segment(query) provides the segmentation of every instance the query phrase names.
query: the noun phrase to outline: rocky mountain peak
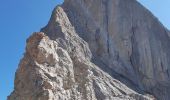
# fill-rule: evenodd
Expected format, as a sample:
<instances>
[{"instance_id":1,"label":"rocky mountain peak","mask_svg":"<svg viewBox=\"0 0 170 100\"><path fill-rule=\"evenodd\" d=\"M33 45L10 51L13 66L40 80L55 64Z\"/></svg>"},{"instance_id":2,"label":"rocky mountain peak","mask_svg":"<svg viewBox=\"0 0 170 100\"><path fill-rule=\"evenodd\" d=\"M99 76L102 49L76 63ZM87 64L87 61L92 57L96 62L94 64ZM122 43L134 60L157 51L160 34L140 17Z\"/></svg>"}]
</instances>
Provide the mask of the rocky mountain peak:
<instances>
[{"instance_id":1,"label":"rocky mountain peak","mask_svg":"<svg viewBox=\"0 0 170 100\"><path fill-rule=\"evenodd\" d=\"M169 31L146 9L135 0L65 0L61 6L57 6L53 11L52 15L49 22L45 27L41 29L41 32L34 33L27 41L26 52L19 65L19 67L16 73L15 84L14 90L8 98L8 100L156 100L154 99L163 100L170 100L170 75L169 71L170 57L170 44Z\"/></svg>"}]
</instances>

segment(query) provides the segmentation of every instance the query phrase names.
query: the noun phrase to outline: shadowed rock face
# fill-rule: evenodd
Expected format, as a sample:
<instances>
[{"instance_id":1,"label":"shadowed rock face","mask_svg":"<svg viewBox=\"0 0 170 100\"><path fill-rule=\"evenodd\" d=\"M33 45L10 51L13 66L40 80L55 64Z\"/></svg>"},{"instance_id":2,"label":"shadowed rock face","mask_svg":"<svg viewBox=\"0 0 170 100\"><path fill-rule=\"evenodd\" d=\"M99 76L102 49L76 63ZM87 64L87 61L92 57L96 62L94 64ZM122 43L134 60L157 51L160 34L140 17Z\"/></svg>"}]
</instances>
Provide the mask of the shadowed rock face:
<instances>
[{"instance_id":1,"label":"shadowed rock face","mask_svg":"<svg viewBox=\"0 0 170 100\"><path fill-rule=\"evenodd\" d=\"M63 5L55 7L50 20L46 27L45 27L38 33L34 33L27 41L26 53L21 61L18 69L16 73L15 86L14 90L8 98L8 100L152 100L156 99L161 100L169 100L170 86L170 62L170 44L169 31L165 28L160 23L152 14L135 0L65 0Z\"/></svg>"},{"instance_id":2,"label":"shadowed rock face","mask_svg":"<svg viewBox=\"0 0 170 100\"><path fill-rule=\"evenodd\" d=\"M93 60L97 65L102 67L107 72L106 67L113 71L109 74L116 73L123 76L123 80L118 77L118 79L124 81L122 82L127 83L126 79L135 85L142 90L147 92L152 93L158 98L163 99L168 99L168 93L170 93L169 89L170 83L169 69L170 59L170 39L168 35L168 32L152 14L135 0L66 0L63 6L64 9L67 14L70 21L79 35L81 37L88 43L91 51L93 55ZM106 65L104 68L101 62ZM116 75L112 75L113 77Z\"/></svg>"}]
</instances>

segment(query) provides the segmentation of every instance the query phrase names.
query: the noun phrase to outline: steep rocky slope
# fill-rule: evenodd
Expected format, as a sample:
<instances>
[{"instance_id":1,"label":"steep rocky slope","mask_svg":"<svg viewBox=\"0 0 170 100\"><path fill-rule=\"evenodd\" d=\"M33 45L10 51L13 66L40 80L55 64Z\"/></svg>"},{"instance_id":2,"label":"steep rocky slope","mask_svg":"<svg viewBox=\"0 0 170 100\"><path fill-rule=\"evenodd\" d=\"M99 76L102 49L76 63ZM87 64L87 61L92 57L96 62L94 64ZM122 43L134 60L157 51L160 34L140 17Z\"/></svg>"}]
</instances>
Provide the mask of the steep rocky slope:
<instances>
[{"instance_id":1,"label":"steep rocky slope","mask_svg":"<svg viewBox=\"0 0 170 100\"><path fill-rule=\"evenodd\" d=\"M152 100L156 99L161 100L169 100L170 86L170 52L170 44L169 31L165 28L160 23L152 14L135 0L65 0L63 5L55 7L48 25L41 30L43 32L34 33L27 41L26 53L21 61L18 69L16 73L15 86L14 90L7 100L84 100Z\"/></svg>"}]
</instances>

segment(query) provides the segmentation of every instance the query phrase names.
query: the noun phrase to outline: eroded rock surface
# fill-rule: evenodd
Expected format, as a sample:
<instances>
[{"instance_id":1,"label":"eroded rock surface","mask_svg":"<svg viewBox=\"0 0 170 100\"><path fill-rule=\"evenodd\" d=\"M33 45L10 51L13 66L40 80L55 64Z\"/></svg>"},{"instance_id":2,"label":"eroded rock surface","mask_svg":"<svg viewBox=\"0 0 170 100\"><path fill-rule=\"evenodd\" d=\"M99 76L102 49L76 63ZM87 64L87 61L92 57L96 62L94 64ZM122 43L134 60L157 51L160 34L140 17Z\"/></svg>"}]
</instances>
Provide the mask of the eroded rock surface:
<instances>
[{"instance_id":1,"label":"eroded rock surface","mask_svg":"<svg viewBox=\"0 0 170 100\"><path fill-rule=\"evenodd\" d=\"M130 100L148 100L152 97L148 95L145 96L137 93L123 84L119 81L113 78L103 71L90 61L91 54L86 43L77 36L76 35L74 40L68 40L68 45L66 42L66 46L61 45L60 42L49 39L44 33L34 33L27 41L26 53L25 53L24 57L21 61L20 66L17 71L16 75L15 86L15 90L8 99L11 100L109 100L115 100L119 99L126 100L132 99ZM67 49L70 49L71 51L84 50L80 53L72 52L68 52ZM64 37L62 44L65 40ZM70 43L73 43L70 47ZM69 56L72 54L73 56Z\"/></svg>"},{"instance_id":2,"label":"eroded rock surface","mask_svg":"<svg viewBox=\"0 0 170 100\"><path fill-rule=\"evenodd\" d=\"M154 99L163 100L170 100L170 77L169 73L170 67L170 44L169 31L165 28L160 23L152 14L135 0L65 0L63 5L55 7L48 25L41 30L43 32L34 33L27 41L26 53L21 61L18 69L16 73L15 86L14 90L7 100L156 100Z\"/></svg>"}]
</instances>

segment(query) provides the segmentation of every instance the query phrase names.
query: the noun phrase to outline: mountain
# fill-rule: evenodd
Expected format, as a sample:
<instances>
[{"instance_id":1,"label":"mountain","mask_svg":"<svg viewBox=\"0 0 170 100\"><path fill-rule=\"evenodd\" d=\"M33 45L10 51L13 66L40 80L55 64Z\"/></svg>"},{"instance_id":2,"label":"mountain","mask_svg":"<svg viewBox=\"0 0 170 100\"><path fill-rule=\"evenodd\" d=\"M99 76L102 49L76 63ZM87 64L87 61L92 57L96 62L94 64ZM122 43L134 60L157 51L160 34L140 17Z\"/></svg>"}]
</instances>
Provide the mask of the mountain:
<instances>
[{"instance_id":1,"label":"mountain","mask_svg":"<svg viewBox=\"0 0 170 100\"><path fill-rule=\"evenodd\" d=\"M56 7L53 11L49 23L39 32L34 33L27 41L26 51L20 63L16 73L14 90L8 98L8 100L169 100L170 98L170 51L170 36L169 31L161 24L157 18L153 16L150 12L135 0L65 0L63 4Z\"/></svg>"}]
</instances>

